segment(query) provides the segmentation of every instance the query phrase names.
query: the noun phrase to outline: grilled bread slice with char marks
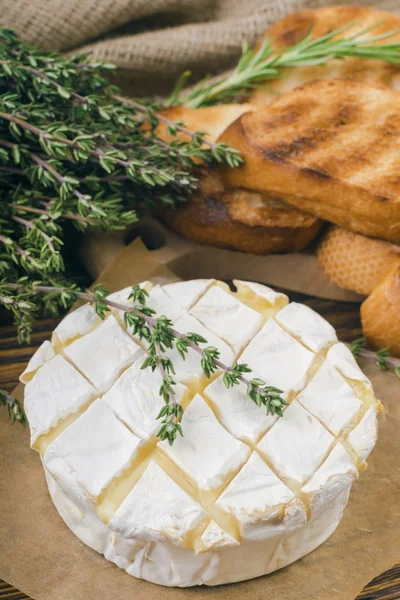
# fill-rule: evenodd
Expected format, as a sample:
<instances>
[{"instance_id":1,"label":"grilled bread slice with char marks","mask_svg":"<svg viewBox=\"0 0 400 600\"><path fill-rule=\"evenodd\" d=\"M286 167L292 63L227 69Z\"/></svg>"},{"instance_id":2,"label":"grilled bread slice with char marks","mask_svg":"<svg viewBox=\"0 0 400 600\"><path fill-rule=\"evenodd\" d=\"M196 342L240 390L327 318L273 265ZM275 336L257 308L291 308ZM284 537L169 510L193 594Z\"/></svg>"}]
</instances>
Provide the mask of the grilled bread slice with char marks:
<instances>
[{"instance_id":1,"label":"grilled bread slice with char marks","mask_svg":"<svg viewBox=\"0 0 400 600\"><path fill-rule=\"evenodd\" d=\"M301 41L309 33L313 39L323 36L331 31L353 23L352 27L338 36L342 38L351 36L370 26L377 25L363 37L370 37L400 28L400 17L389 12L377 10L368 7L344 5L342 6L330 6L298 12L290 15L268 28L255 48L258 49L265 37L271 42L273 49L279 52L285 48ZM265 89L255 89L248 101L259 106L267 105L276 99L276 93L283 94L308 82L318 79L348 79L355 80L373 85L384 85L400 91L400 66L391 64L384 61L346 57L348 58L331 60L327 64L293 68L285 70L281 78L267 81ZM379 44L398 42L400 38L400 31L394 37L375 42Z\"/></svg>"},{"instance_id":2,"label":"grilled bread slice with char marks","mask_svg":"<svg viewBox=\"0 0 400 600\"><path fill-rule=\"evenodd\" d=\"M400 105L398 93L389 89L369 86L355 81L333 80L319 80L289 92L266 108L244 115L229 126L218 140L240 150L245 163L237 169L219 168L226 185L274 194L295 207L350 230L400 244Z\"/></svg>"},{"instance_id":3,"label":"grilled bread slice with char marks","mask_svg":"<svg viewBox=\"0 0 400 600\"><path fill-rule=\"evenodd\" d=\"M277 195L254 192L239 188L235 189L225 186L218 174L208 169L203 169L199 181L199 189L192 194L188 201L177 209L170 209L160 205L156 214L170 229L187 238L200 243L262 255L277 252L299 251L306 247L315 237L321 228L322 222L312 215L304 213L285 203ZM161 115L173 121L183 122L186 129L192 132L199 131L207 132L206 138L207 142L214 142L229 125L243 114L254 109L250 104L227 104L195 109L179 106L165 109ZM166 141L172 140L166 124L161 122L156 133ZM178 139L185 140L188 136L178 131Z\"/></svg>"},{"instance_id":4,"label":"grilled bread slice with char marks","mask_svg":"<svg viewBox=\"0 0 400 600\"><path fill-rule=\"evenodd\" d=\"M205 169L199 180L199 189L191 195L190 199L176 210L160 207L158 216L170 229L183 236L199 243L261 255L272 253L298 251L306 247L315 237L321 229L322 221L311 215L298 210L281 201L272 194L265 194L238 188L226 188L217 173Z\"/></svg>"}]
</instances>

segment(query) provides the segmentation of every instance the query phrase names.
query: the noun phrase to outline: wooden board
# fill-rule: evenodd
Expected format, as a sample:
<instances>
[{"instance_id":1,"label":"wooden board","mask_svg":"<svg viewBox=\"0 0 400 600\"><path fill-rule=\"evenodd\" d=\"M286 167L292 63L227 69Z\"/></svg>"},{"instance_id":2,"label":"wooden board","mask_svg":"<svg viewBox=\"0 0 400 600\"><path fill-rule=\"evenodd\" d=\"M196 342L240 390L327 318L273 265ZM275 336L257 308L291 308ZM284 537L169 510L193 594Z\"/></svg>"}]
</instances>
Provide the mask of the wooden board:
<instances>
[{"instance_id":1,"label":"wooden board","mask_svg":"<svg viewBox=\"0 0 400 600\"><path fill-rule=\"evenodd\" d=\"M20 346L17 341L14 329L10 322L7 314L0 312L0 388L11 391L17 382L18 377L32 354L43 341L50 338L51 333L60 319L43 319L36 323L30 346ZM359 318L359 305L356 303L342 302L312 298L302 294L290 292L290 298L297 301L304 302L322 315L336 328L340 340L349 341L361 336L361 330ZM400 600L400 563L373 580L361 593L356 600ZM0 600L31 600L25 594L0 579Z\"/></svg>"}]
</instances>

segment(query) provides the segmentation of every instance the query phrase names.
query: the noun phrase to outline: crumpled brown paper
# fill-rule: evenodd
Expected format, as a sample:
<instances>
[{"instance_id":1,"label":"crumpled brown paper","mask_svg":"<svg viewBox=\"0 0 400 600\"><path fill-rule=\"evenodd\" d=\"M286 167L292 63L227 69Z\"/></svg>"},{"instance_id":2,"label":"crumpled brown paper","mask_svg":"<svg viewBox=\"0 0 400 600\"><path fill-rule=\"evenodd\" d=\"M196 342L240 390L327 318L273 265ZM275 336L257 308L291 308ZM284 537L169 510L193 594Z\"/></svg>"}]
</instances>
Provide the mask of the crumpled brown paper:
<instances>
[{"instance_id":1,"label":"crumpled brown paper","mask_svg":"<svg viewBox=\"0 0 400 600\"><path fill-rule=\"evenodd\" d=\"M214 277L221 280L238 279L254 280L295 292L302 292L314 296L327 299L354 302L360 302L365 298L350 290L344 290L325 276L312 250L301 253L279 254L260 256L203 245L187 240L171 232L155 219L149 218L142 218L139 223L133 226L127 231L116 232L109 234L96 230L88 231L80 240L78 247L80 258L93 279L103 280L102 275L104 271L108 272L111 264L124 250L129 242L139 236L152 251L151 256L161 265L168 265L168 269L181 279Z\"/></svg>"},{"instance_id":2,"label":"crumpled brown paper","mask_svg":"<svg viewBox=\"0 0 400 600\"><path fill-rule=\"evenodd\" d=\"M271 600L352 600L371 579L397 562L400 557L400 382L394 375L380 372L373 364L363 365L385 407L385 415L381 418L379 441L369 460L369 468L354 485L342 523L330 539L314 552L292 565L271 575L246 582L213 588L162 588L130 576L81 543L61 520L49 497L39 456L29 448L29 433L21 428L9 424L3 410L0 415L0 444L1 466L0 493L0 576L37 600L120 600L125 597L147 600L173 600L204 599L257 600L267 598ZM160 282L177 279L168 269L175 259L159 261L159 253L149 252L138 239L99 277L112 290L146 279L153 279ZM212 254L205 252L201 263L202 275L213 274ZM188 277L197 277L200 261L196 262L194 271L187 260L186 271ZM250 278L263 281L263 273L252 270ZM235 262L225 266L231 274L235 269Z\"/></svg>"}]
</instances>

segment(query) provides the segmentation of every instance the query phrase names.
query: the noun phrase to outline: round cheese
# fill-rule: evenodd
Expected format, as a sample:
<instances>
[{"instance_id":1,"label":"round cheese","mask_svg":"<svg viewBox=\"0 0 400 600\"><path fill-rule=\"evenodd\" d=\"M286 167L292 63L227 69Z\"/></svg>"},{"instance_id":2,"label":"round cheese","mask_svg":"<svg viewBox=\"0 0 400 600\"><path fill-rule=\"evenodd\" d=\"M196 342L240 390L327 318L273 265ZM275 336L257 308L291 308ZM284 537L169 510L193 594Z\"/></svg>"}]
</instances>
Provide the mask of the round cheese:
<instances>
[{"instance_id":1,"label":"round cheese","mask_svg":"<svg viewBox=\"0 0 400 600\"><path fill-rule=\"evenodd\" d=\"M378 404L370 384L345 345L338 342L334 329L321 317L306 306L289 302L286 296L257 283L235 281L236 291L216 280L199 280L152 286L151 282L140 284L149 292L148 305L171 319L181 333L197 332L220 351L221 361L229 367L239 360L250 367L249 378L257 377L281 389L287 404L282 417L268 415L248 397L243 382L227 390L219 370L208 380L201 371L199 355L190 349L184 361L175 350L167 351L175 366L176 398L183 408L182 433L171 446L155 437L161 423L156 419L163 402L159 395L161 373L141 369L147 346L124 327L123 312L114 307L102 321L89 304L69 314L30 362L21 379L25 384L25 408L31 431L31 444L41 455L50 494L60 514L70 528L83 542L135 577L168 586L216 585L250 579L282 568L315 549L331 535L340 522L352 486L376 441ZM129 305L129 288L112 294L112 301Z\"/></svg>"}]
</instances>

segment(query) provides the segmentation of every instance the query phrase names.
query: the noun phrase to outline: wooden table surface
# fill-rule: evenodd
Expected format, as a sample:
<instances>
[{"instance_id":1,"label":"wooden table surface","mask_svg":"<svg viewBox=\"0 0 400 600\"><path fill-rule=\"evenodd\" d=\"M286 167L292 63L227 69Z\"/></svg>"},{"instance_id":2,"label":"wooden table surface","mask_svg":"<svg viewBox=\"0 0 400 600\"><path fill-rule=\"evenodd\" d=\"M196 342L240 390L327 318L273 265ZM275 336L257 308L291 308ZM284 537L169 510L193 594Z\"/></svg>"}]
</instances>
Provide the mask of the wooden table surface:
<instances>
[{"instance_id":1,"label":"wooden table surface","mask_svg":"<svg viewBox=\"0 0 400 600\"><path fill-rule=\"evenodd\" d=\"M43 319L36 323L30 346L20 346L16 340L14 328L10 323L8 316L0 311L0 388L11 391L17 382L18 377L32 354L43 341L50 338L50 334L60 319ZM304 295L290 293L291 299L304 302L321 314L331 322L337 330L339 339L346 341L352 340L361 335L359 316L359 305L352 303L342 303L311 298ZM400 600L400 563L370 582L355 600ZM30 600L27 596L0 579L0 600ZM400 559L400 540L399 542L399 561ZM300 596L302 600L308 600Z\"/></svg>"}]
</instances>

